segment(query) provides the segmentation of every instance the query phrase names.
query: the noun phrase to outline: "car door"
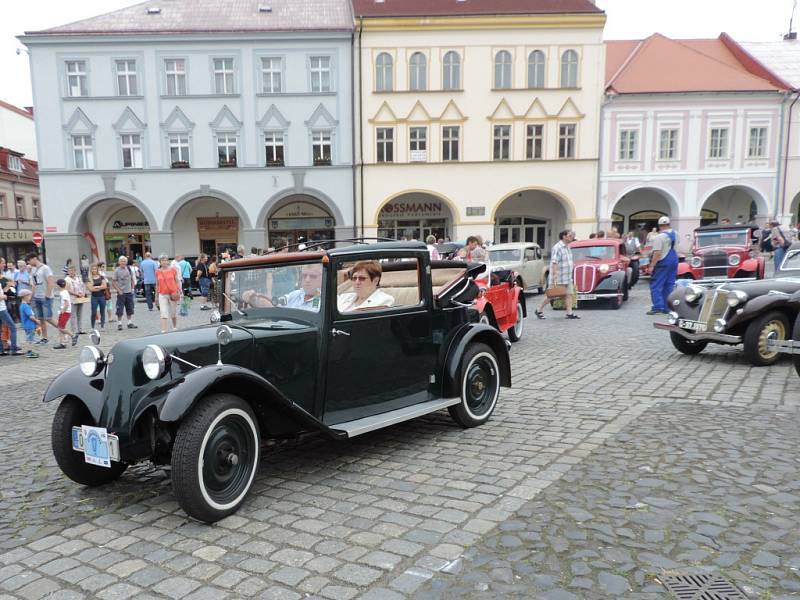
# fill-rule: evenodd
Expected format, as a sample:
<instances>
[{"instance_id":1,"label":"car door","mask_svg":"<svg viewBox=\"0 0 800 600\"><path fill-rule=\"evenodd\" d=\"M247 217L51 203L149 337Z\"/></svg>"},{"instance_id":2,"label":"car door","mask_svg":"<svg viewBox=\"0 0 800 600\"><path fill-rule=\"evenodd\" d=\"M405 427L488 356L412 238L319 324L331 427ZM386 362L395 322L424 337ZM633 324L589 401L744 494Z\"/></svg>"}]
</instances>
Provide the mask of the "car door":
<instances>
[{"instance_id":1,"label":"car door","mask_svg":"<svg viewBox=\"0 0 800 600\"><path fill-rule=\"evenodd\" d=\"M420 258L414 258L414 273L418 288L416 302L406 288L381 285L381 289L402 301L390 308L340 313L335 305L331 307L331 325L327 361L327 378L324 419L325 424L335 424L362 418L420 403L431 399L429 388L434 380L439 346L434 342L432 331L430 276L424 269L428 264ZM388 273L384 273L381 279L387 278Z\"/></svg>"},{"instance_id":2,"label":"car door","mask_svg":"<svg viewBox=\"0 0 800 600\"><path fill-rule=\"evenodd\" d=\"M541 263L541 256L536 246L529 246L524 249L523 254L523 262L524 278L528 288L536 288L541 285L542 274Z\"/></svg>"}]
</instances>

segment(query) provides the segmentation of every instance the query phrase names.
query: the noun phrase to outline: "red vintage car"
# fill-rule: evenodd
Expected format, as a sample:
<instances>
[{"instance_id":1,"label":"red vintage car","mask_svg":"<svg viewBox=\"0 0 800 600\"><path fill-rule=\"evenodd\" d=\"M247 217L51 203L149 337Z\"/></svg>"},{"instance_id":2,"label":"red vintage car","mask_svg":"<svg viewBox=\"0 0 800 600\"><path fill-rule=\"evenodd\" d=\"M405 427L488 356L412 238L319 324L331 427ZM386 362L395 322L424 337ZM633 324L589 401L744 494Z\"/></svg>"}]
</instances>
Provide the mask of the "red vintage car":
<instances>
[{"instance_id":1,"label":"red vintage car","mask_svg":"<svg viewBox=\"0 0 800 600\"><path fill-rule=\"evenodd\" d=\"M754 248L753 227L749 225L726 225L710 225L697 228L694 232L693 254L678 265L678 278L698 280L716 280L745 278L764 279L765 261L763 256L754 256Z\"/></svg>"},{"instance_id":2,"label":"red vintage car","mask_svg":"<svg viewBox=\"0 0 800 600\"><path fill-rule=\"evenodd\" d=\"M527 315L525 297L522 288L517 284L518 276L513 270L498 268L492 269L488 267L485 272L476 277L475 281L481 290L473 306L480 314L480 320L496 328L501 332L508 332L509 340L513 342L520 341L523 331L524 319Z\"/></svg>"},{"instance_id":3,"label":"red vintage car","mask_svg":"<svg viewBox=\"0 0 800 600\"><path fill-rule=\"evenodd\" d=\"M570 243L574 264L574 279L578 301L608 301L611 308L618 309L627 300L633 274L624 241L617 239L590 239Z\"/></svg>"}]
</instances>

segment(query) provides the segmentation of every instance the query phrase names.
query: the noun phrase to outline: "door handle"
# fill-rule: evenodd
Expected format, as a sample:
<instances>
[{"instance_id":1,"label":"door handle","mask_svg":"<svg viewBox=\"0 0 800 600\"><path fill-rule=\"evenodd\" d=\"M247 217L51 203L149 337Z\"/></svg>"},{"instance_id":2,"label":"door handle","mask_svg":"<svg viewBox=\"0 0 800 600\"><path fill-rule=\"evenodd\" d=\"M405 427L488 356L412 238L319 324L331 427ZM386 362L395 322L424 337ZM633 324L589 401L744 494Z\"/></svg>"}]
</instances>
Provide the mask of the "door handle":
<instances>
[{"instance_id":1,"label":"door handle","mask_svg":"<svg viewBox=\"0 0 800 600\"><path fill-rule=\"evenodd\" d=\"M342 335L350 337L348 336L352 335L348 332L334 328L334 329L331 330L331 334L333 337L337 337Z\"/></svg>"}]
</instances>

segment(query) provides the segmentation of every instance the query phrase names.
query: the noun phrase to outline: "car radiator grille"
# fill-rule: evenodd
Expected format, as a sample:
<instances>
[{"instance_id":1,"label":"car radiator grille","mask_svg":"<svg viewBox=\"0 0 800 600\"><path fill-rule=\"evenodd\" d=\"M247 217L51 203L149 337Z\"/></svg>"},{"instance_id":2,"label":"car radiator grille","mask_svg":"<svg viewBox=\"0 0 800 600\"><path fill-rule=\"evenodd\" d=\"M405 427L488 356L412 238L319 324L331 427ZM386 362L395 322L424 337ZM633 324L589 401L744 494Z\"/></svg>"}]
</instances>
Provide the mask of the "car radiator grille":
<instances>
[{"instance_id":1,"label":"car radiator grille","mask_svg":"<svg viewBox=\"0 0 800 600\"><path fill-rule=\"evenodd\" d=\"M596 271L596 267L592 265L580 265L574 268L574 278L577 291L581 293L588 293L593 291L595 286Z\"/></svg>"},{"instance_id":2,"label":"car radiator grille","mask_svg":"<svg viewBox=\"0 0 800 600\"><path fill-rule=\"evenodd\" d=\"M729 293L727 290L722 290L717 289L705 293L704 300L700 313L699 321L706 323L709 331L713 331L713 326L716 319L724 317L728 307L727 301Z\"/></svg>"},{"instance_id":3,"label":"car radiator grille","mask_svg":"<svg viewBox=\"0 0 800 600\"><path fill-rule=\"evenodd\" d=\"M728 255L724 252L710 252L704 255L704 278L722 278L727 277L728 271Z\"/></svg>"}]
</instances>

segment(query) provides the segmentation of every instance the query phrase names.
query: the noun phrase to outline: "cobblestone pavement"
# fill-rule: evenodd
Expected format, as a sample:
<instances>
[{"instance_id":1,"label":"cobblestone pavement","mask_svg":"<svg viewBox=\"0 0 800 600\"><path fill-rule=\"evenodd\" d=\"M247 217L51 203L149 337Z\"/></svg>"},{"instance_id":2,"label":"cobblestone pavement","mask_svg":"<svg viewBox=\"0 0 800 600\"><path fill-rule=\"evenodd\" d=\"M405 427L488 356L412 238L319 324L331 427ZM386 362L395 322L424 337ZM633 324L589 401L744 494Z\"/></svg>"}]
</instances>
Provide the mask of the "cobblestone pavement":
<instances>
[{"instance_id":1,"label":"cobblestone pavement","mask_svg":"<svg viewBox=\"0 0 800 600\"><path fill-rule=\"evenodd\" d=\"M52 375L76 362L77 350L43 350L41 359L0 358L4 383L0 414L0 451L0 597L50 598L339 598L466 597L570 598L667 597L657 578L671 572L710 568L741 585L754 597L777 598L797 593L800 556L796 515L800 498L797 451L800 380L787 362L761 369L750 367L735 348L712 347L694 358L674 352L665 333L652 329L646 287L639 286L622 310L581 309L582 321L565 321L562 313L548 312L545 322L527 318L525 336L512 350L514 389L504 390L492 421L481 427L462 431L442 412L346 442L318 440L278 449L265 457L254 490L239 513L211 527L188 520L172 497L168 470L142 466L129 469L117 483L90 491L63 478L49 450L49 425L55 407L39 400ZM156 331L157 315L144 311L137 334ZM110 330L103 347L132 332ZM202 322L207 314L195 310L189 322Z\"/></svg>"}]
</instances>

